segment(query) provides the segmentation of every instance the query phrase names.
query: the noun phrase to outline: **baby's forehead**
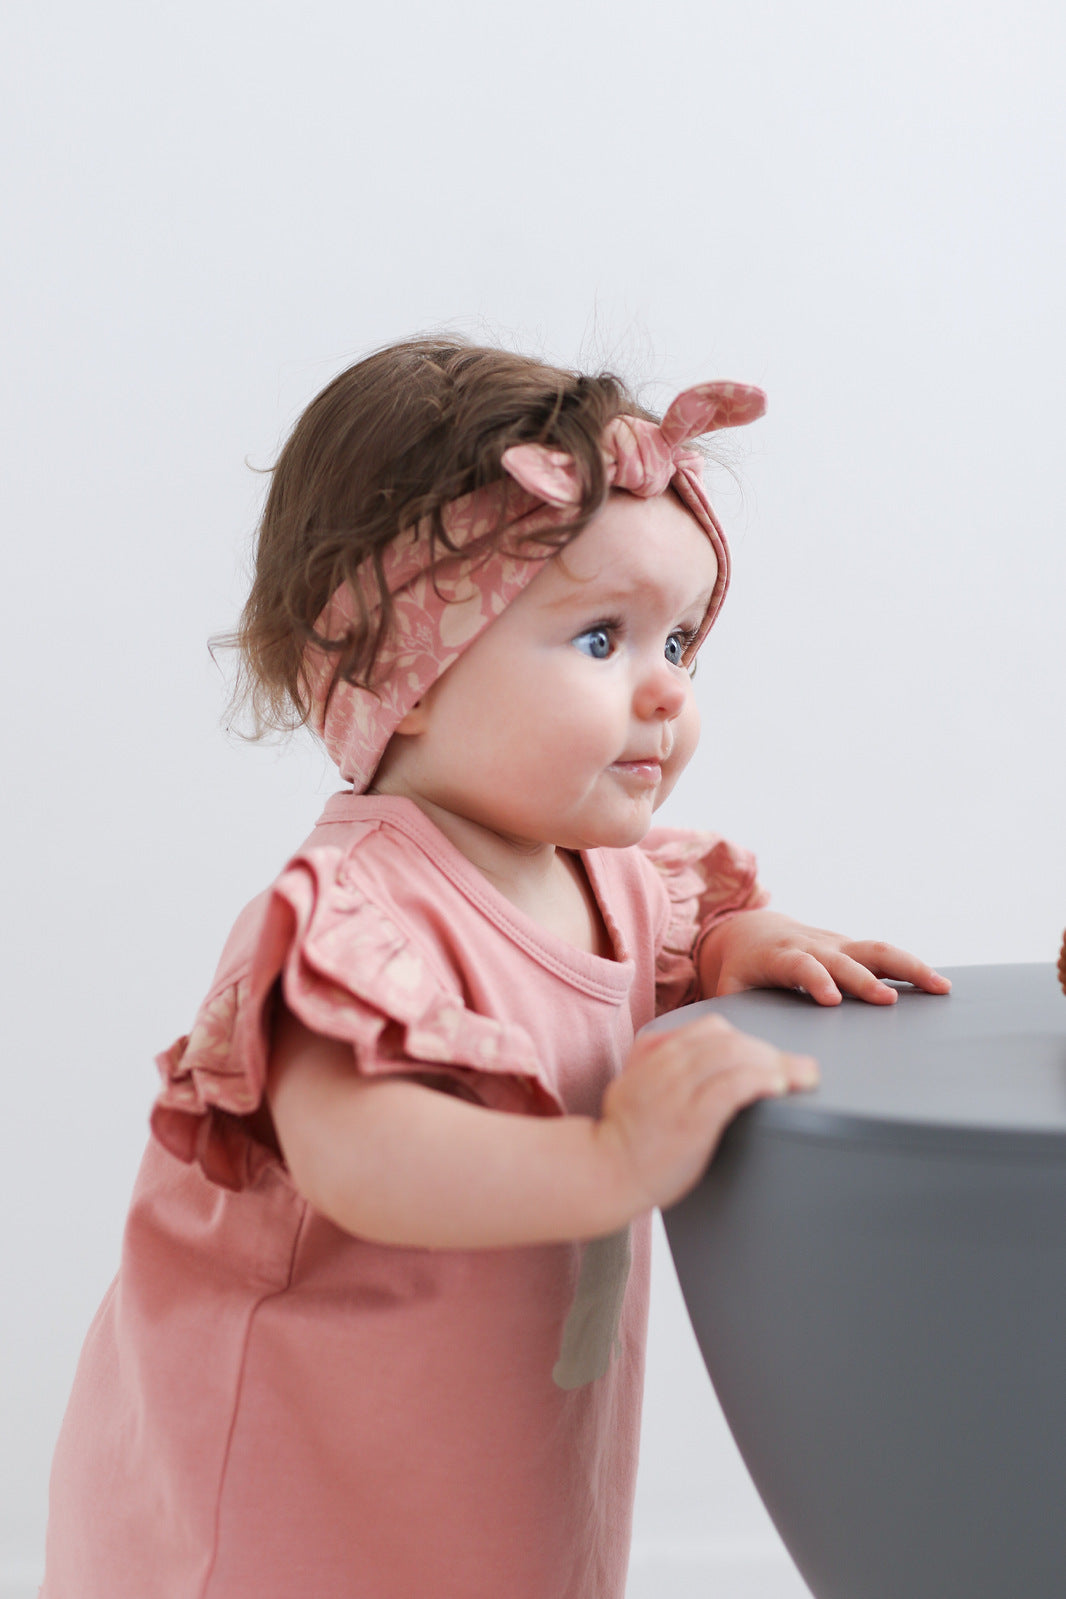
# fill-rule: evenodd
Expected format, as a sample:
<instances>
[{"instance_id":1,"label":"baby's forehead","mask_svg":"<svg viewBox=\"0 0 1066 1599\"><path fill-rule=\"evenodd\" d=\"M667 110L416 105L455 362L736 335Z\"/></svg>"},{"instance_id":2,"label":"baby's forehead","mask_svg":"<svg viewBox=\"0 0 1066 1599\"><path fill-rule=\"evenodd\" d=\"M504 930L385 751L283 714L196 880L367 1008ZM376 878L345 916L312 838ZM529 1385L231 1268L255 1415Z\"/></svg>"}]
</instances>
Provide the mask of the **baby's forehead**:
<instances>
[{"instance_id":1,"label":"baby's forehead","mask_svg":"<svg viewBox=\"0 0 1066 1599\"><path fill-rule=\"evenodd\" d=\"M651 582L666 580L687 586L714 585L719 561L710 540L695 517L672 492L644 500L624 492L616 492L581 533L549 562L545 570L562 586L593 583L609 586L620 592L639 589Z\"/></svg>"}]
</instances>

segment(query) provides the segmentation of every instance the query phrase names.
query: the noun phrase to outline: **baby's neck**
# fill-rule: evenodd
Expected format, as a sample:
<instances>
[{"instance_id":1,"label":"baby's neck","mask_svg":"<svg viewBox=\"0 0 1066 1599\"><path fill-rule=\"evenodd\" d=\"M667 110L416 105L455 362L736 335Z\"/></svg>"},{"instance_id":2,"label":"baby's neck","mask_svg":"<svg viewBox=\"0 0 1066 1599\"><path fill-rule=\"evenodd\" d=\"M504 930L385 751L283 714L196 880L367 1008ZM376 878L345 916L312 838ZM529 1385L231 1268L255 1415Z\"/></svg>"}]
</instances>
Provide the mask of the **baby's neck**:
<instances>
[{"instance_id":1,"label":"baby's neck","mask_svg":"<svg viewBox=\"0 0 1066 1599\"><path fill-rule=\"evenodd\" d=\"M408 795L466 859L516 908L548 931L583 950L609 958L613 956L612 946L580 855L550 844L512 838L443 808L419 796Z\"/></svg>"}]
</instances>

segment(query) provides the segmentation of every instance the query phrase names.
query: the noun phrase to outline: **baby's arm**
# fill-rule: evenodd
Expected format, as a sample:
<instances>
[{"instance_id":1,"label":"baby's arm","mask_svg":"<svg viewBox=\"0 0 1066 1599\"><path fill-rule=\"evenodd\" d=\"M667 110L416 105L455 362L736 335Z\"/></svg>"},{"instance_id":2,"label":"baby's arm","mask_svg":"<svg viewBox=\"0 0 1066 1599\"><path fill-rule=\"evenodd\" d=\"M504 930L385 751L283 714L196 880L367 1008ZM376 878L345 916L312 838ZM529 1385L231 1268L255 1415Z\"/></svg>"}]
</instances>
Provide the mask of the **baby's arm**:
<instances>
[{"instance_id":1,"label":"baby's arm","mask_svg":"<svg viewBox=\"0 0 1066 1599\"><path fill-rule=\"evenodd\" d=\"M880 979L889 978L906 981L931 993L947 993L952 984L919 958L883 942L852 940L826 930L806 926L787 917L764 909L740 912L713 930L703 942L699 961L701 990L706 996L725 995L754 987L803 988L819 1004L836 1005L845 992L872 1003L892 1004L898 992Z\"/></svg>"},{"instance_id":2,"label":"baby's arm","mask_svg":"<svg viewBox=\"0 0 1066 1599\"><path fill-rule=\"evenodd\" d=\"M722 1017L710 1017L636 1042L622 1073L607 1089L601 1118L530 1116L493 1111L401 1077L369 1078L357 1074L350 1046L309 1032L286 1011L277 1022L267 1092L280 1147L298 1191L345 1231L383 1244L448 1248L515 1246L608 1235L653 1206L671 1203L695 1185L727 1124L740 1108L760 1098L814 1085L816 1064L735 1031Z\"/></svg>"}]
</instances>

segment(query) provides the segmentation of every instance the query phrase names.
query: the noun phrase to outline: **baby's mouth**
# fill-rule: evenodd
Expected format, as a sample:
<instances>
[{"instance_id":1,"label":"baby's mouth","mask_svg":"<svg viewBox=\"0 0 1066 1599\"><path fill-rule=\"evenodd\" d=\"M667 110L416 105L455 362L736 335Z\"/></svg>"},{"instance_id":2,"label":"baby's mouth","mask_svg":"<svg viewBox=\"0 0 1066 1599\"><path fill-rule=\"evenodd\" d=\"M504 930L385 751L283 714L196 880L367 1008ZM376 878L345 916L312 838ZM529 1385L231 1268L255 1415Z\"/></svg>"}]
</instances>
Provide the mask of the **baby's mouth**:
<instances>
[{"instance_id":1,"label":"baby's mouth","mask_svg":"<svg viewBox=\"0 0 1066 1599\"><path fill-rule=\"evenodd\" d=\"M669 759L672 752L674 742L671 729L664 729L663 738L666 743L666 748L654 754L642 754L629 758L625 758L613 763L612 770L645 784L656 785L661 784L663 766Z\"/></svg>"},{"instance_id":2,"label":"baby's mouth","mask_svg":"<svg viewBox=\"0 0 1066 1599\"><path fill-rule=\"evenodd\" d=\"M612 764L611 770L640 785L652 787L660 785L662 778L662 765L658 758L649 757L626 760L621 760Z\"/></svg>"}]
</instances>

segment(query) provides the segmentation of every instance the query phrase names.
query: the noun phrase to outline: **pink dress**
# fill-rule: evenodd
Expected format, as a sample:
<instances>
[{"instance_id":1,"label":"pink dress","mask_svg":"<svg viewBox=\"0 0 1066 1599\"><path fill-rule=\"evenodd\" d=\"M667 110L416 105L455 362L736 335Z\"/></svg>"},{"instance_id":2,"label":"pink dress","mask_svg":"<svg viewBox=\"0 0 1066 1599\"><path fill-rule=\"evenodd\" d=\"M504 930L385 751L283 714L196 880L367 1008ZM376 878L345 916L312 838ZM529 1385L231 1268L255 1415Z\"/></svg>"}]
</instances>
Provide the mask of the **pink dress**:
<instances>
[{"instance_id":1,"label":"pink dress","mask_svg":"<svg viewBox=\"0 0 1066 1599\"><path fill-rule=\"evenodd\" d=\"M341 1231L300 1197L278 1157L252 1136L246 1119L262 1098L275 984L309 1028L349 1041L360 1071L416 1075L513 1114L594 1113L642 1024L694 995L693 952L700 934L724 914L762 902L750 855L708 834L658 832L636 849L587 852L584 862L615 949L613 961L579 951L521 915L405 799L344 793L333 797L306 845L237 922L193 1031L159 1059L164 1078L125 1233L120 1269L89 1331L54 1459L44 1599L621 1599L624 1590L638 1440L648 1288L648 1218L614 1239L512 1249L439 1251L378 1246Z\"/></svg>"}]
</instances>

